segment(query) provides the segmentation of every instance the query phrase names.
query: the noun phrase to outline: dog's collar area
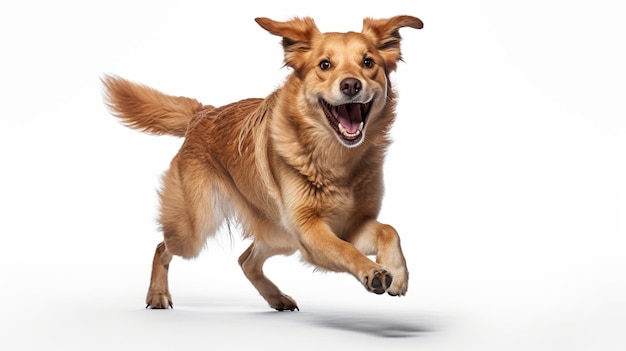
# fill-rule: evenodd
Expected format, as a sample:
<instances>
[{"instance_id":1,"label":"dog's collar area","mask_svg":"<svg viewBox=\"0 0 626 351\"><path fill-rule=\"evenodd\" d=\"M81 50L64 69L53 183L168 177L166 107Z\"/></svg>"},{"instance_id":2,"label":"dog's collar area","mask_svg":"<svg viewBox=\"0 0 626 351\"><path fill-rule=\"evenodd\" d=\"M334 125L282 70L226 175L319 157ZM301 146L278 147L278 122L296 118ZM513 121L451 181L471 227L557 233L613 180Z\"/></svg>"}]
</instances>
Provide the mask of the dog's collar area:
<instances>
[{"instance_id":1,"label":"dog's collar area","mask_svg":"<svg viewBox=\"0 0 626 351\"><path fill-rule=\"evenodd\" d=\"M354 146L359 143L363 137L363 130L372 105L373 99L366 103L348 103L335 106L330 104L321 98L320 103L331 126L336 132L342 142L347 146Z\"/></svg>"}]
</instances>

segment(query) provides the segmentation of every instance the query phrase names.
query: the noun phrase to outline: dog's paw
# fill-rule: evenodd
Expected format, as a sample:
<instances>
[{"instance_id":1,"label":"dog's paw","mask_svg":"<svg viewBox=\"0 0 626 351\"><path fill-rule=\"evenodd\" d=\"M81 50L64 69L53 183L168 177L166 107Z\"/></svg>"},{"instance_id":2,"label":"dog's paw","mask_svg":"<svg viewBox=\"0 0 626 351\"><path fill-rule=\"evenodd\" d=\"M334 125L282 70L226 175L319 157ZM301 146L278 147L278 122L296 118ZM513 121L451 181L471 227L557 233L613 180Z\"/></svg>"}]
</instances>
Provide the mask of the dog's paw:
<instances>
[{"instance_id":1,"label":"dog's paw","mask_svg":"<svg viewBox=\"0 0 626 351\"><path fill-rule=\"evenodd\" d=\"M387 291L392 284L393 278L386 269L376 269L370 271L362 280L364 285L367 290L376 294L382 294Z\"/></svg>"},{"instance_id":2,"label":"dog's paw","mask_svg":"<svg viewBox=\"0 0 626 351\"><path fill-rule=\"evenodd\" d=\"M290 297L286 295L282 294L278 296L269 300L268 301L271 307L279 311L283 311L287 310L292 311L296 310L300 311L295 301Z\"/></svg>"},{"instance_id":3,"label":"dog's paw","mask_svg":"<svg viewBox=\"0 0 626 351\"><path fill-rule=\"evenodd\" d=\"M147 303L146 308L155 309L164 309L173 308L173 304L171 296L169 292L165 291L166 292L149 292L145 302Z\"/></svg>"},{"instance_id":4,"label":"dog's paw","mask_svg":"<svg viewBox=\"0 0 626 351\"><path fill-rule=\"evenodd\" d=\"M393 275L394 279L391 285L387 291L388 294L392 296L403 296L406 294L408 287L408 272L406 269L402 269L397 272L394 272Z\"/></svg>"}]
</instances>

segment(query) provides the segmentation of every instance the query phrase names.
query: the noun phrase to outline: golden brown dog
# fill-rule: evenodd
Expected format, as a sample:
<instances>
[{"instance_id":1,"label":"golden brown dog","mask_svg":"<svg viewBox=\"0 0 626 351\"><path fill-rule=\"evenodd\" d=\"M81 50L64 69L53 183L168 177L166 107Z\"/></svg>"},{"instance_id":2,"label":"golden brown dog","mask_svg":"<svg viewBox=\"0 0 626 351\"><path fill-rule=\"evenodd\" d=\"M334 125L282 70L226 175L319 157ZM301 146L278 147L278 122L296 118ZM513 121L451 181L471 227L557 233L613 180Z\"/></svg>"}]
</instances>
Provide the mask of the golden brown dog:
<instances>
[{"instance_id":1,"label":"golden brown dog","mask_svg":"<svg viewBox=\"0 0 626 351\"><path fill-rule=\"evenodd\" d=\"M403 27L423 28L422 22L413 16L398 16L388 19L364 19L362 32L321 33L311 18L296 18L282 23L264 17L255 19L259 25L272 34L282 37L285 64L293 69L283 86L264 99L251 98L220 107L204 105L191 98L169 96L150 88L113 76L104 76L103 82L109 107L126 125L152 134L168 134L186 138L164 176L159 194L161 206L159 220L165 240L157 246L147 298L148 308L167 308L173 305L168 286L168 268L173 255L191 258L199 254L207 238L215 233L225 221L238 223L245 236L253 239L252 245L238 258L243 272L271 307L281 311L298 309L296 302L285 294L264 275L262 266L269 257L279 254L287 255L299 251L305 260L321 269L353 274L370 292L378 294L405 295L408 284L408 272L396 229L377 220L383 194L383 161L389 142L388 132L395 118L395 96L389 78L401 58L399 29ZM376 263L366 256L376 254Z\"/></svg>"}]
</instances>

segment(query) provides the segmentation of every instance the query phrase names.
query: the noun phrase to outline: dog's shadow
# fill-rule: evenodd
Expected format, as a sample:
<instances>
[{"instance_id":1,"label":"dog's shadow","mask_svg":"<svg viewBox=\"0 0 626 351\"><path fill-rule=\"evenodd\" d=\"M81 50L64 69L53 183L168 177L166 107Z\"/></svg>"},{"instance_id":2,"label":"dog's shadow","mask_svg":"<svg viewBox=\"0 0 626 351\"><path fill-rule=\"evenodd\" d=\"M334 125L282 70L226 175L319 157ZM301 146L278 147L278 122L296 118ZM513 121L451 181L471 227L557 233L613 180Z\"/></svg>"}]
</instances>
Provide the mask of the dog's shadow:
<instances>
[{"instance_id":1,"label":"dog's shadow","mask_svg":"<svg viewBox=\"0 0 626 351\"><path fill-rule=\"evenodd\" d=\"M398 316L359 314L353 313L349 315L337 313L325 313L323 314L312 314L309 319L310 323L320 326L335 329L361 333L382 337L416 337L424 334L433 331L432 327L426 326L425 322L421 321L417 318L412 318L406 315Z\"/></svg>"},{"instance_id":2,"label":"dog's shadow","mask_svg":"<svg viewBox=\"0 0 626 351\"><path fill-rule=\"evenodd\" d=\"M268 311L260 314L267 316L289 314L288 319L294 322L299 322L313 325L314 326L359 333L380 337L392 338L418 337L435 331L434 323L428 322L427 318L404 313L400 315L394 314L384 314L381 312L367 313L350 311L350 312L335 311L331 312L327 311L301 312L272 312Z\"/></svg>"},{"instance_id":3,"label":"dog's shadow","mask_svg":"<svg viewBox=\"0 0 626 351\"><path fill-rule=\"evenodd\" d=\"M248 314L255 319L262 319L268 321L283 323L300 323L318 327L364 334L371 336L389 338L396 338L419 337L436 331L436 323L434 318L416 312L404 311L400 313L396 311L384 311L377 309L367 312L348 310L308 307L309 309L302 311L288 311L280 312L271 310L260 312L252 312ZM194 311L212 310L211 314L218 312L223 314L232 312L225 312L240 305L239 301L214 301L208 304L201 302L187 300L183 303L187 312ZM242 312L246 315L250 312ZM243 310L248 308L243 306Z\"/></svg>"}]
</instances>

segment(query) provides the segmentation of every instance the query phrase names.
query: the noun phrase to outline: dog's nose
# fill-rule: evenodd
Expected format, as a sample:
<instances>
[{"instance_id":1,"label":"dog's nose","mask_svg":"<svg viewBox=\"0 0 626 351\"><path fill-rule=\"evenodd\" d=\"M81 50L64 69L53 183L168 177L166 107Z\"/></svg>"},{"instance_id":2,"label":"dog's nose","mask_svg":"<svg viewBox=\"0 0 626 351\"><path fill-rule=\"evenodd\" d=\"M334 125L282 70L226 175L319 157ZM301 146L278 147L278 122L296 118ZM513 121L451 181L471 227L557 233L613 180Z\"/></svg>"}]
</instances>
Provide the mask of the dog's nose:
<instances>
[{"instance_id":1,"label":"dog's nose","mask_svg":"<svg viewBox=\"0 0 626 351\"><path fill-rule=\"evenodd\" d=\"M362 88L361 83L358 79L354 78L347 78L343 80L342 80L340 84L341 91L346 95L351 97L356 95Z\"/></svg>"}]
</instances>

